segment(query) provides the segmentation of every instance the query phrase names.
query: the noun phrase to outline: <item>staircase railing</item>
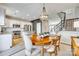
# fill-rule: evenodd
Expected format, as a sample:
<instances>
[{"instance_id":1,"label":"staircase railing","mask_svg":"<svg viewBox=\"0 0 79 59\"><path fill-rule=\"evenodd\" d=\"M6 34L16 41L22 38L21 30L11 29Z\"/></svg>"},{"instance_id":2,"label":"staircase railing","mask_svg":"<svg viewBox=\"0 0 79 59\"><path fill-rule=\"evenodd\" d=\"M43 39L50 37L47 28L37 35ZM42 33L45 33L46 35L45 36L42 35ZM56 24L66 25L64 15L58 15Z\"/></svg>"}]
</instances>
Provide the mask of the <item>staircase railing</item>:
<instances>
[{"instance_id":1,"label":"staircase railing","mask_svg":"<svg viewBox=\"0 0 79 59\"><path fill-rule=\"evenodd\" d=\"M65 26L65 22L66 14L65 12L62 12L58 13L58 15L59 16L61 20L58 24L53 27L55 28L53 28L56 33L63 30L64 26Z\"/></svg>"}]
</instances>

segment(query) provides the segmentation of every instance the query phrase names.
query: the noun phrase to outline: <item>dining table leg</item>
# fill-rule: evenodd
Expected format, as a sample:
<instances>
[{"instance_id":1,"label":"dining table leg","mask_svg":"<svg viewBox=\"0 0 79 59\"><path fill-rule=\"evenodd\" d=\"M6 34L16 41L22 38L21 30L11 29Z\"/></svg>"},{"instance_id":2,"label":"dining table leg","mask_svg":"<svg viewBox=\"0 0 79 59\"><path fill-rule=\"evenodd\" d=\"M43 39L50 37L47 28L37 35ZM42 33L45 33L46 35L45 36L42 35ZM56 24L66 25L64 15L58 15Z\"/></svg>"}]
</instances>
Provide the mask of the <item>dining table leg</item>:
<instances>
[{"instance_id":1,"label":"dining table leg","mask_svg":"<svg viewBox=\"0 0 79 59\"><path fill-rule=\"evenodd\" d=\"M41 49L41 56L44 56L44 46L42 46Z\"/></svg>"}]
</instances>

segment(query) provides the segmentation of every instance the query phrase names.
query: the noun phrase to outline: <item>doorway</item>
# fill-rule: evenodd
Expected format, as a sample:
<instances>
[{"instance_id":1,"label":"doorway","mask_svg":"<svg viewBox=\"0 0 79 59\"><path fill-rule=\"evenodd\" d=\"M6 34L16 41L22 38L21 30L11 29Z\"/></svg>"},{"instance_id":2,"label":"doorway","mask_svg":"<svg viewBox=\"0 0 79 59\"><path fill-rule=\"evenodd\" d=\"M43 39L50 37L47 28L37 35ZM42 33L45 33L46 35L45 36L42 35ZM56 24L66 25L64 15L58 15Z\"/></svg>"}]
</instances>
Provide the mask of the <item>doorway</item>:
<instances>
[{"instance_id":1,"label":"doorway","mask_svg":"<svg viewBox=\"0 0 79 59\"><path fill-rule=\"evenodd\" d=\"M41 23L37 23L36 26L36 33L39 35L41 32Z\"/></svg>"}]
</instances>

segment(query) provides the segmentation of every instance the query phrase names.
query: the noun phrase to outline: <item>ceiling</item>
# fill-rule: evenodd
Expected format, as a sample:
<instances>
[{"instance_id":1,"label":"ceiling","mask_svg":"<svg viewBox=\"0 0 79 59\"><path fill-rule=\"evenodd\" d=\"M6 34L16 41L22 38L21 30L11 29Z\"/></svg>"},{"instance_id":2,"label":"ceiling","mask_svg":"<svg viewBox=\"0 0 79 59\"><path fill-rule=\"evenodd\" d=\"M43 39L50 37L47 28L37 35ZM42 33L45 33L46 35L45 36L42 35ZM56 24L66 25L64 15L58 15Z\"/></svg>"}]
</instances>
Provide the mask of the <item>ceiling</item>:
<instances>
[{"instance_id":1,"label":"ceiling","mask_svg":"<svg viewBox=\"0 0 79 59\"><path fill-rule=\"evenodd\" d=\"M6 14L17 17L22 18L29 21L34 20L39 18L42 12L42 10L43 4L41 3L0 3L0 7L2 7L6 9ZM73 8L77 6L79 6L79 4L75 3L47 3L45 4L46 8L49 18L52 18L53 14L55 14L64 10L68 9L69 8Z\"/></svg>"}]
</instances>

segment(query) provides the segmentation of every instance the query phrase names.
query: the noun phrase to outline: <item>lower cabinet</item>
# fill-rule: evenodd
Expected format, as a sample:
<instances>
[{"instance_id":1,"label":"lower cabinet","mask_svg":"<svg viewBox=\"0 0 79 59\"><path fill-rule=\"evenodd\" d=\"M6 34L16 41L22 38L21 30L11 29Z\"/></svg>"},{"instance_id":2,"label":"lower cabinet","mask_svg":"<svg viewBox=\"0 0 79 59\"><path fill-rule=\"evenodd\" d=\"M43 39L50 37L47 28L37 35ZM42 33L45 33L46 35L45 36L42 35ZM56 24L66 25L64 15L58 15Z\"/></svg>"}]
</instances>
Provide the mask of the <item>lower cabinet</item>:
<instances>
[{"instance_id":1,"label":"lower cabinet","mask_svg":"<svg viewBox=\"0 0 79 59\"><path fill-rule=\"evenodd\" d=\"M12 47L13 47L17 45L22 42L23 42L21 37L18 35L14 35L12 41Z\"/></svg>"}]
</instances>

